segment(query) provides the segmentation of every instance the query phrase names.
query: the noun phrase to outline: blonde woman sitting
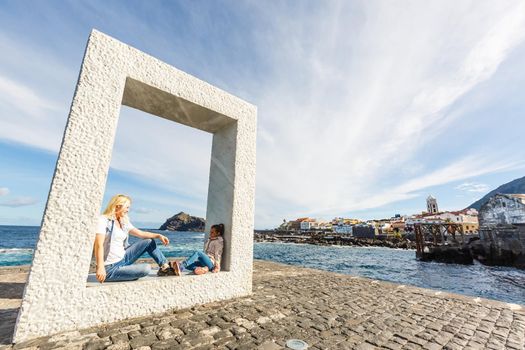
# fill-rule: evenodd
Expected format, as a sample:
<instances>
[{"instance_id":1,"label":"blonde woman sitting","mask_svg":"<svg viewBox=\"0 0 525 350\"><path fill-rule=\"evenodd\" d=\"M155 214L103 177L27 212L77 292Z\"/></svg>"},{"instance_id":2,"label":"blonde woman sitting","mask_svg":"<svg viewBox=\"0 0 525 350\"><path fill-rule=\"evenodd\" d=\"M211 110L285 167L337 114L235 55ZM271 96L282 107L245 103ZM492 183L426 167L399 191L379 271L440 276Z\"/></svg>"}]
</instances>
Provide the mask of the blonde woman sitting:
<instances>
[{"instance_id":1,"label":"blonde woman sitting","mask_svg":"<svg viewBox=\"0 0 525 350\"><path fill-rule=\"evenodd\" d=\"M96 233L95 245L96 273L97 280L101 283L105 281L124 281L135 280L148 275L151 270L150 264L132 264L146 251L160 267L158 274L160 276L175 275L175 271L161 251L157 247L155 239L159 239L164 245L169 245L169 239L163 235L143 231L134 227L128 219L128 214L131 204L131 198L125 195L119 194L112 197L103 213L99 218ZM141 239L130 246L128 242L129 233Z\"/></svg>"}]
</instances>

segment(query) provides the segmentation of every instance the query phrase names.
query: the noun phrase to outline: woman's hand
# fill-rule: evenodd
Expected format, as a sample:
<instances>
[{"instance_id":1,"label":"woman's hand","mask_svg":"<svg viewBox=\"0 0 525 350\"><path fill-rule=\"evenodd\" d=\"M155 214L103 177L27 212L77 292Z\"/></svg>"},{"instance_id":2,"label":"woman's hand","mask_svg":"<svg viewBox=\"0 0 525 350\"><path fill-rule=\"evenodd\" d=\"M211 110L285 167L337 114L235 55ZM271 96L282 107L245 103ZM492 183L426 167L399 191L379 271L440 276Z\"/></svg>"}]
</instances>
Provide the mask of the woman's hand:
<instances>
[{"instance_id":1,"label":"woman's hand","mask_svg":"<svg viewBox=\"0 0 525 350\"><path fill-rule=\"evenodd\" d=\"M161 234L160 235L159 233L157 238L166 246L169 244L169 239L165 236Z\"/></svg>"},{"instance_id":2,"label":"woman's hand","mask_svg":"<svg viewBox=\"0 0 525 350\"><path fill-rule=\"evenodd\" d=\"M101 266L97 266L96 271L96 277L99 282L102 283L105 281L106 277L106 271L104 266L103 265Z\"/></svg>"}]
</instances>

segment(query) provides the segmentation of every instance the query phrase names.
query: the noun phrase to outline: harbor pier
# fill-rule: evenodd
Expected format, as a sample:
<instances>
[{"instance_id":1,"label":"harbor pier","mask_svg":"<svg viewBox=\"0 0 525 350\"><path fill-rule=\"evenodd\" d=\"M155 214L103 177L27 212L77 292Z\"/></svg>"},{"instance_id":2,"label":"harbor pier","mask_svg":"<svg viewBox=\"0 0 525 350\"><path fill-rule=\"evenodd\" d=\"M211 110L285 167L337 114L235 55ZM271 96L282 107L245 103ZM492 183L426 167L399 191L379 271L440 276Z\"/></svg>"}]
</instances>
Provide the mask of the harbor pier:
<instances>
[{"instance_id":1,"label":"harbor pier","mask_svg":"<svg viewBox=\"0 0 525 350\"><path fill-rule=\"evenodd\" d=\"M416 241L416 256L419 260L426 261L434 261L446 263L469 264L473 264L473 258L469 246L469 242L466 238L463 231L462 225L453 223L419 223L414 226Z\"/></svg>"}]
</instances>

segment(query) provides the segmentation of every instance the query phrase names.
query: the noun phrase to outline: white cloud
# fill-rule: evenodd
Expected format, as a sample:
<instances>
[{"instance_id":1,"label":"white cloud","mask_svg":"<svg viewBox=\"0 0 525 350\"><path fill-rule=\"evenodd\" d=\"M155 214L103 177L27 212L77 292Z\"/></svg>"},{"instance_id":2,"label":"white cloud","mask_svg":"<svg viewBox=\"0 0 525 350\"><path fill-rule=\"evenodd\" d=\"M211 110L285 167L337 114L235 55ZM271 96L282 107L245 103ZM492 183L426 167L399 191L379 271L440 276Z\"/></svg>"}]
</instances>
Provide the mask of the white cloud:
<instances>
[{"instance_id":1,"label":"white cloud","mask_svg":"<svg viewBox=\"0 0 525 350\"><path fill-rule=\"evenodd\" d=\"M411 179L396 186L389 188L382 188L374 194L367 195L365 192L355 200L342 199L338 201L336 206L324 208L317 208L311 213L321 213L328 214L339 211L347 211L377 208L398 201L419 197L423 194L419 192L430 187L438 186L466 179L483 175L496 173L525 167L525 163L517 161L498 161L494 159L488 159L484 156L472 157L474 156L468 156L453 163L420 176Z\"/></svg>"},{"instance_id":2,"label":"white cloud","mask_svg":"<svg viewBox=\"0 0 525 350\"><path fill-rule=\"evenodd\" d=\"M64 62L61 54L57 52L49 53L50 45L43 46L38 42L28 42L22 35L17 37L3 31L0 34L0 51L10 53L0 57L0 138L43 149L54 152L58 151L62 136L73 91L74 83L78 75L77 70L78 64L72 69Z\"/></svg>"},{"instance_id":3,"label":"white cloud","mask_svg":"<svg viewBox=\"0 0 525 350\"><path fill-rule=\"evenodd\" d=\"M275 16L267 36L280 39L271 41L273 49L266 48L281 65L275 76L274 85L264 92L259 109L259 129L271 137L260 138L258 148L258 189L257 214L264 223L271 219L275 224L283 215L271 206L279 200L291 216L328 211L335 215L339 212L374 207L415 197L418 189L466 178L458 169L471 173L488 173L492 167L490 163L484 163L468 148L454 153L453 165L436 169L436 156L427 152L421 161L427 164L419 177L411 180L399 178L397 184L382 184L412 162L418 151L446 130L448 114L456 101L492 76L514 47L522 43L525 35L525 3L509 2L497 9L489 2L422 2L403 7L391 2L367 2L360 11L341 10L342 3L310 18L314 26L299 13L297 23L284 14ZM477 160L474 169L463 158L469 154ZM280 12L267 9L274 15Z\"/></svg>"},{"instance_id":4,"label":"white cloud","mask_svg":"<svg viewBox=\"0 0 525 350\"><path fill-rule=\"evenodd\" d=\"M21 112L29 114L36 117L41 116L48 111L56 111L60 109L57 104L42 97L30 88L21 83L0 75L0 95L1 97L0 104L7 104L21 111Z\"/></svg>"},{"instance_id":5,"label":"white cloud","mask_svg":"<svg viewBox=\"0 0 525 350\"><path fill-rule=\"evenodd\" d=\"M38 200L34 198L30 197L17 197L1 202L0 201L0 206L9 207L19 207L32 205L38 203Z\"/></svg>"},{"instance_id":6,"label":"white cloud","mask_svg":"<svg viewBox=\"0 0 525 350\"><path fill-rule=\"evenodd\" d=\"M177 200L171 201L186 208L199 207L205 208L211 149L211 135L123 106L121 112L113 151L111 167L150 181L182 196ZM0 71L0 139L5 139L55 152L58 152L67 118L67 113L74 87L69 71L60 67L65 64L57 57L46 55L29 46L8 39L0 33L0 47L10 52L21 60L20 65L26 64L27 70L33 67L35 80L27 79L12 79ZM40 85L35 81L47 79L47 70L57 72L52 89L61 90L61 97L54 97L46 86ZM6 57L0 57L0 63L10 66L14 62L3 62ZM25 55L33 57L32 62L23 62ZM41 69L41 63L46 61L48 70Z\"/></svg>"},{"instance_id":7,"label":"white cloud","mask_svg":"<svg viewBox=\"0 0 525 350\"><path fill-rule=\"evenodd\" d=\"M9 189L5 187L0 187L0 196L4 196L8 194L9 194Z\"/></svg>"},{"instance_id":8,"label":"white cloud","mask_svg":"<svg viewBox=\"0 0 525 350\"><path fill-rule=\"evenodd\" d=\"M211 153L211 134L184 126L179 124L126 107L122 107L113 152L111 166L115 169L126 171L159 184L163 187L177 193L182 197L189 197L201 202L204 208L206 201Z\"/></svg>"},{"instance_id":9,"label":"white cloud","mask_svg":"<svg viewBox=\"0 0 525 350\"><path fill-rule=\"evenodd\" d=\"M153 210L148 208L142 207L137 207L139 208L132 207L131 211L138 214L149 214L153 212Z\"/></svg>"},{"instance_id":10,"label":"white cloud","mask_svg":"<svg viewBox=\"0 0 525 350\"><path fill-rule=\"evenodd\" d=\"M259 227L276 225L281 220L305 213L333 215L353 210L377 207L418 196L423 189L517 167L514 160L503 154L478 154L467 148L453 151L446 161L424 148L443 135L462 114L454 110L454 105L477 87L489 81L514 48L523 43L525 32L525 3L517 1L507 1L496 7L491 1L435 1L413 2L405 6L392 2L363 2L331 1L293 7L286 3L252 3L238 6L250 14L258 14L247 29L235 37L258 61L256 66L265 68L264 73L247 71L236 61L233 71L239 71L238 75L218 77L205 66L199 68L212 80L242 87L242 92L258 106L258 138L256 223ZM152 181L179 194L179 199L189 205L203 202L206 198L210 159L211 139L209 135L123 108L117 134L112 162L113 167ZM0 137L51 150L58 149L74 84L66 71L62 75L62 99L50 97L43 86L0 73L0 91L10 98L0 98ZM36 62L54 63L55 68L63 65L59 58L36 59L31 55L23 55L28 49L11 41L7 48L17 57L31 56ZM25 99L31 102L27 107L20 104ZM111 9L98 11L106 15ZM172 55L169 47L163 53Z\"/></svg>"},{"instance_id":11,"label":"white cloud","mask_svg":"<svg viewBox=\"0 0 525 350\"><path fill-rule=\"evenodd\" d=\"M488 192L490 188L487 184L482 183L470 182L465 182L455 187L455 189L463 191L472 192L477 192L484 193Z\"/></svg>"}]
</instances>

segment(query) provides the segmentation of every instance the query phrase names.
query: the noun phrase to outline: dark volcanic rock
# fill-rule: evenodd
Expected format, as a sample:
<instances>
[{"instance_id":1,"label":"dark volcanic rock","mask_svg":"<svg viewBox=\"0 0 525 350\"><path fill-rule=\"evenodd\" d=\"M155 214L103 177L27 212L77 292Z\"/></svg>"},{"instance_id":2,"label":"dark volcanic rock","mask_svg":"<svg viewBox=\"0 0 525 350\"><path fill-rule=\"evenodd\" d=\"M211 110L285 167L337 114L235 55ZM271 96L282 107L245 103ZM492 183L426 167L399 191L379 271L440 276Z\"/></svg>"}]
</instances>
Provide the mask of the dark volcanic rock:
<instances>
[{"instance_id":1,"label":"dark volcanic rock","mask_svg":"<svg viewBox=\"0 0 525 350\"><path fill-rule=\"evenodd\" d=\"M182 231L203 232L205 228L205 220L202 218L192 216L183 212L180 212L167 220L158 230Z\"/></svg>"}]
</instances>

